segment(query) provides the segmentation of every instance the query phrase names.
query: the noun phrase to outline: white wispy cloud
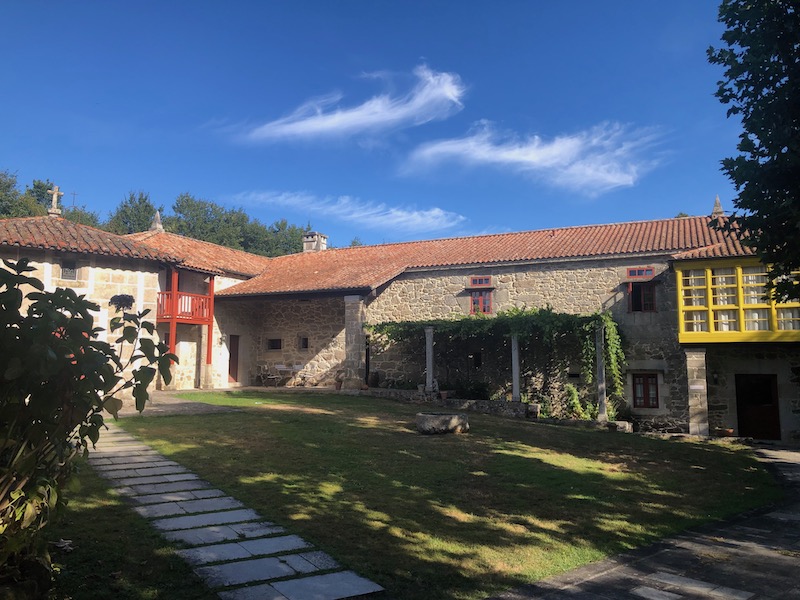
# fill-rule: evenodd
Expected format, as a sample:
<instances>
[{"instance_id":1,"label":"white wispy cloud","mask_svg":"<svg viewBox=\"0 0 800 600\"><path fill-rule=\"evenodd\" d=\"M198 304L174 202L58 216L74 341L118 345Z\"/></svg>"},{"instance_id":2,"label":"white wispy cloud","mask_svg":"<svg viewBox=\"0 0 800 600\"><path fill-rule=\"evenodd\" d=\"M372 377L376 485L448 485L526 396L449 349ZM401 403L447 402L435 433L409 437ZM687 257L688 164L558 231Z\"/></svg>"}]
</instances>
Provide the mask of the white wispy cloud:
<instances>
[{"instance_id":1,"label":"white wispy cloud","mask_svg":"<svg viewBox=\"0 0 800 600\"><path fill-rule=\"evenodd\" d=\"M293 209L312 215L323 215L377 230L388 230L424 234L452 229L465 222L466 218L462 215L435 207L426 209L404 206L390 206L384 203L371 202L348 196L322 197L302 192L292 192L254 191L240 194L231 198L234 203L250 205L280 207Z\"/></svg>"},{"instance_id":2,"label":"white wispy cloud","mask_svg":"<svg viewBox=\"0 0 800 600\"><path fill-rule=\"evenodd\" d=\"M406 166L406 171L413 171L451 161L469 165L491 165L533 175L553 185L594 196L615 188L633 186L642 175L657 166L657 160L649 155L648 150L658 141L659 133L654 129L633 129L617 123L604 123L588 130L547 140L535 135L524 139L504 137L495 132L490 122L480 122L475 131L462 138L435 141L421 145L412 152Z\"/></svg>"},{"instance_id":3,"label":"white wispy cloud","mask_svg":"<svg viewBox=\"0 0 800 600\"><path fill-rule=\"evenodd\" d=\"M270 141L286 139L304 139L324 137L344 137L418 125L445 118L462 108L461 100L467 90L456 73L435 72L423 64L415 69L416 84L404 95L394 96L387 94L375 96L356 106L348 107L338 106L343 98L341 93L334 93L307 101L287 116L249 129L244 134L244 138L251 141Z\"/></svg>"}]
</instances>

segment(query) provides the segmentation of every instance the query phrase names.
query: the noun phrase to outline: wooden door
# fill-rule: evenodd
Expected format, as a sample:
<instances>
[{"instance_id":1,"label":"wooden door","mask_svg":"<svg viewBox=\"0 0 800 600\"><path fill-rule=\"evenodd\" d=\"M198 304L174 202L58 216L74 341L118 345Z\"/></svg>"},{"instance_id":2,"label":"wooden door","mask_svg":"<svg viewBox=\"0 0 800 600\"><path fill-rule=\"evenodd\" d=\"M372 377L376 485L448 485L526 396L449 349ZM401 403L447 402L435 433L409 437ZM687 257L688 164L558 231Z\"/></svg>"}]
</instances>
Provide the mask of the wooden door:
<instances>
[{"instance_id":1,"label":"wooden door","mask_svg":"<svg viewBox=\"0 0 800 600\"><path fill-rule=\"evenodd\" d=\"M238 382L239 351L239 335L228 335L229 359L229 382Z\"/></svg>"},{"instance_id":2,"label":"wooden door","mask_svg":"<svg viewBox=\"0 0 800 600\"><path fill-rule=\"evenodd\" d=\"M735 374L735 380L739 436L770 440L777 440L781 439L778 396L777 389L777 375L771 374Z\"/></svg>"}]
</instances>

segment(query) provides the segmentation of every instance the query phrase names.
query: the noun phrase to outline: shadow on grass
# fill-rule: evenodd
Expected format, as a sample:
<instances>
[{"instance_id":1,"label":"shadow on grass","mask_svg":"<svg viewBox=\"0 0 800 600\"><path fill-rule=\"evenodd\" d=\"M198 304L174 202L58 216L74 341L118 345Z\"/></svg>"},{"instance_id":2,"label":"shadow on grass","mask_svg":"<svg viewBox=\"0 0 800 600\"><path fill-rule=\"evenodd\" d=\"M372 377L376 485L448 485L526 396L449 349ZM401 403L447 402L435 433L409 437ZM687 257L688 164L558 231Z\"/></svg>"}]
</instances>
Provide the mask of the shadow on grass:
<instances>
[{"instance_id":1,"label":"shadow on grass","mask_svg":"<svg viewBox=\"0 0 800 600\"><path fill-rule=\"evenodd\" d=\"M387 587L392 598L478 598L568 569L664 536L701 521L723 517L777 497L766 473L743 450L703 443L675 442L520 422L472 414L470 435L420 436L409 427L417 407L366 397L243 394L212 396L213 402L250 406L238 414L145 418L123 421L124 427L265 516L282 524L335 556L344 564Z\"/></svg>"}]
</instances>

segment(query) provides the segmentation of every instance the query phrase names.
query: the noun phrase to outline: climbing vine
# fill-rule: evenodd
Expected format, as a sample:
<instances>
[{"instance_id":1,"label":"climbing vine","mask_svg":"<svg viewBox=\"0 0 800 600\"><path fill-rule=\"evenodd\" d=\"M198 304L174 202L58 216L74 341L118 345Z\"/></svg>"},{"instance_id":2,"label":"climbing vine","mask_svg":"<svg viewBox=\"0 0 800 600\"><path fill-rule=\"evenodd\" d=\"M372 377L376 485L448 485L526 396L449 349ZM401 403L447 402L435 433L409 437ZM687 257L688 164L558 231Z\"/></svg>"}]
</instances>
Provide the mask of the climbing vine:
<instances>
[{"instance_id":1,"label":"climbing vine","mask_svg":"<svg viewBox=\"0 0 800 600\"><path fill-rule=\"evenodd\" d=\"M388 341L409 343L418 342L424 335L424 328L432 326L438 336L447 340L466 340L518 336L521 345L525 344L531 353L546 356L556 355L565 348L576 348L581 360L581 375L587 384L594 380L595 359L595 337L598 327L603 329L603 347L608 399L617 402L622 399L624 392L624 372L625 358L619 331L616 323L608 312L599 312L588 315L578 315L556 312L549 307L541 309L524 309L514 308L499 313L493 317L482 315L467 316L455 319L442 319L418 321L385 322L368 326L372 334L385 337Z\"/></svg>"}]
</instances>

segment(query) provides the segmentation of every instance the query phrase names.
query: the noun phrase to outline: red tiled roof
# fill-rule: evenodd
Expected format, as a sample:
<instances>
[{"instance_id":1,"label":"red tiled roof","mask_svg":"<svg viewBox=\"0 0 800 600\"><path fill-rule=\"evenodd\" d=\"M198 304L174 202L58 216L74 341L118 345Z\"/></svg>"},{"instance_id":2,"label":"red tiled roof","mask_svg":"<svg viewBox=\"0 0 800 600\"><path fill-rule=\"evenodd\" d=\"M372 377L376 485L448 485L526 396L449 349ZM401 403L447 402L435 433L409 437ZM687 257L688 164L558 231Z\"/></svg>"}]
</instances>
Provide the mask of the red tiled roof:
<instances>
[{"instance_id":1,"label":"red tiled roof","mask_svg":"<svg viewBox=\"0 0 800 600\"><path fill-rule=\"evenodd\" d=\"M221 291L220 296L251 295L374 289L409 269L460 266L649 254L672 255L714 247L715 256L739 256L752 254L733 235L709 228L710 217L686 217L673 219L572 227L546 230L335 249L272 258L263 274Z\"/></svg>"},{"instance_id":2,"label":"red tiled roof","mask_svg":"<svg viewBox=\"0 0 800 600\"><path fill-rule=\"evenodd\" d=\"M125 238L141 242L180 258L182 267L215 274L226 274L250 277L257 275L267 268L270 258L175 234L161 231L147 231L124 236Z\"/></svg>"},{"instance_id":3,"label":"red tiled roof","mask_svg":"<svg viewBox=\"0 0 800 600\"><path fill-rule=\"evenodd\" d=\"M0 219L0 246L9 246L30 248L141 259L172 263L178 263L179 259L168 253L130 239L91 227L74 223L65 219L45 216L40 217Z\"/></svg>"}]
</instances>

